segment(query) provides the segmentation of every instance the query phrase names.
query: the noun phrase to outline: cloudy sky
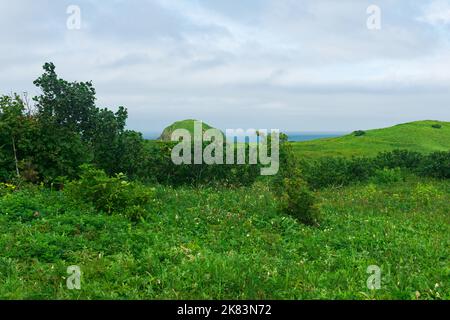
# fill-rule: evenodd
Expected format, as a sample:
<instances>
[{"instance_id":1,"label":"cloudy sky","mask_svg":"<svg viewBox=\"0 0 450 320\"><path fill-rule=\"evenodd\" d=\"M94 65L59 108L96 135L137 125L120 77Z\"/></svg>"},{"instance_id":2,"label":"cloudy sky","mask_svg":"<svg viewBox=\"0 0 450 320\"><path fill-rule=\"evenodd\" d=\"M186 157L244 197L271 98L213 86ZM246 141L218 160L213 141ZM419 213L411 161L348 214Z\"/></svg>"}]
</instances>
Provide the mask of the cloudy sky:
<instances>
[{"instance_id":1,"label":"cloudy sky","mask_svg":"<svg viewBox=\"0 0 450 320\"><path fill-rule=\"evenodd\" d=\"M276 128L292 131L348 131L388 126L398 123L424 119L450 120L450 0L370 0L247 0L243 1L217 0L78 0L18 0L14 1L0 0L0 94L27 91L31 96L39 93L32 83L41 73L44 62L54 61L59 75L68 80L92 80L97 90L98 106L115 109L121 104L129 109L129 128L146 132L158 131L174 121L187 118L201 119L220 128ZM374 4L381 8L381 30L372 30L367 27L367 8ZM73 17L66 12L71 4L81 9L81 29L68 29L67 19Z\"/></svg>"}]
</instances>

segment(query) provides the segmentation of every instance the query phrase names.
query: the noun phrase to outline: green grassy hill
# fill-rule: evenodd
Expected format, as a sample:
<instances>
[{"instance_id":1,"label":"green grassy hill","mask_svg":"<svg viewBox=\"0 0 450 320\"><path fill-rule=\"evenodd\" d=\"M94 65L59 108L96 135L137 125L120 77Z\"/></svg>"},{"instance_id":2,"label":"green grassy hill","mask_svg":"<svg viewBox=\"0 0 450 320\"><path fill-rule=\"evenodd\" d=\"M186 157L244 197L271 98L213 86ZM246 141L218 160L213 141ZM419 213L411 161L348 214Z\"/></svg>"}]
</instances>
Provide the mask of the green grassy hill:
<instances>
[{"instance_id":1,"label":"green grassy hill","mask_svg":"<svg viewBox=\"0 0 450 320\"><path fill-rule=\"evenodd\" d=\"M310 158L315 158L325 156L371 156L383 151L388 151L396 149L406 149L426 153L437 151L445 151L450 150L450 122L444 122L428 120L401 124L387 128L371 130L366 131L365 135L357 136L353 133L348 135L336 138L331 138L302 142L293 142L292 144L295 151L299 156ZM434 129L433 125L442 126Z\"/></svg>"},{"instance_id":2,"label":"green grassy hill","mask_svg":"<svg viewBox=\"0 0 450 320\"><path fill-rule=\"evenodd\" d=\"M178 129L184 129L188 130L193 136L194 132L194 125L196 120L191 119L187 119L187 120L178 121L165 128L160 137L159 140L166 141L171 141L171 136L174 131ZM202 131L204 132L210 129L214 129L215 128L203 122L202 127Z\"/></svg>"}]
</instances>

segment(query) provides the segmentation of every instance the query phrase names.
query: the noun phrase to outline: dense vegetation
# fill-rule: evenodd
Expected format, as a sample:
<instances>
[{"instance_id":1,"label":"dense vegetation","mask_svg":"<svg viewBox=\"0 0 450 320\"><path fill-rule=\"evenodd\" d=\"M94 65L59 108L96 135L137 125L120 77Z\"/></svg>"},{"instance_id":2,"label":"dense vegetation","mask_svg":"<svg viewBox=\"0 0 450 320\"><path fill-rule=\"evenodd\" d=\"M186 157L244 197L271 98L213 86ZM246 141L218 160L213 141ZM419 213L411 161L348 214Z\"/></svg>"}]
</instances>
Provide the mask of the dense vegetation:
<instances>
[{"instance_id":1,"label":"dense vegetation","mask_svg":"<svg viewBox=\"0 0 450 320\"><path fill-rule=\"evenodd\" d=\"M420 176L432 177L442 179L450 179L450 151L446 152L436 152L426 155L417 152L405 150L396 150L392 151L379 153L376 157L354 157L350 158L340 157L324 157L316 159L302 159L301 163L306 181L314 188L320 188L332 186L342 186L357 182L362 182L371 180L380 182L389 181L395 182L401 180L405 172L413 173Z\"/></svg>"},{"instance_id":2,"label":"dense vegetation","mask_svg":"<svg viewBox=\"0 0 450 320\"><path fill-rule=\"evenodd\" d=\"M377 131L355 132L351 137L292 145L282 134L279 173L273 177L260 177L258 165L174 165L170 158L172 141L144 141L140 133L126 129L127 110L120 106L116 112L95 106L95 90L90 82L68 82L56 76L54 64L45 64L43 75L34 82L43 92L34 99L34 106L18 94L0 98L0 286L0 298L77 299L204 299L279 299L329 298L448 299L450 227L449 218L450 188L450 135L448 123L426 122L399 126L389 133L392 148L379 153L372 152ZM66 270L69 265L80 265L82 274L82 290L68 290L65 283ZM373 292L366 287L368 265L378 265L382 270L382 288ZM321 156L305 157L298 151L315 143L327 145ZM415 144L406 146L404 136L415 133ZM369 139L351 150L351 139ZM179 128L188 125L184 121L175 126Z\"/></svg>"},{"instance_id":3,"label":"dense vegetation","mask_svg":"<svg viewBox=\"0 0 450 320\"><path fill-rule=\"evenodd\" d=\"M92 204L74 203L66 193L38 188L10 193L0 199L0 298L73 299L202 299L273 298L306 299L330 298L361 299L450 299L448 283L449 219L450 183L412 177L407 180L389 184L356 185L339 189L326 189L318 192L318 203L323 216L320 226L309 227L288 216L279 213L269 185L260 182L248 188L176 188L160 186L152 190L159 201L148 203L145 207L146 219L134 224L125 214L104 215ZM82 290L69 291L65 285L66 267L78 264L82 269ZM366 267L377 264L382 270L382 290L368 291Z\"/></svg>"},{"instance_id":4,"label":"dense vegetation","mask_svg":"<svg viewBox=\"0 0 450 320\"><path fill-rule=\"evenodd\" d=\"M34 98L35 104L33 108L17 95L11 97L3 96L0 100L0 179L7 180L15 177L20 180L35 182L41 181L52 182L62 178L76 178L80 167L83 163L93 163L110 174L121 172L134 175L142 149L142 138L139 133L125 129L125 122L127 118L127 110L121 106L115 113L107 109L102 109L95 106L95 90L90 82L68 82L57 77L54 64L44 64L44 74L33 83L41 89L42 94Z\"/></svg>"}]
</instances>

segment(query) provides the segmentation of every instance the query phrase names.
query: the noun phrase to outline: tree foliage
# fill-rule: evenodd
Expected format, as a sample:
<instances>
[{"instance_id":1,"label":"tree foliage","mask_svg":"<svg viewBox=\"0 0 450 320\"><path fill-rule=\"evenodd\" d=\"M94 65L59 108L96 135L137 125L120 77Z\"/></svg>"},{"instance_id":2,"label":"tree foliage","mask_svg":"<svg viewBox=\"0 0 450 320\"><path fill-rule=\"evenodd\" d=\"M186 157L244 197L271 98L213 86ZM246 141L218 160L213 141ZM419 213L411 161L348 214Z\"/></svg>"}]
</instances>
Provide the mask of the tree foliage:
<instances>
[{"instance_id":1,"label":"tree foliage","mask_svg":"<svg viewBox=\"0 0 450 320\"><path fill-rule=\"evenodd\" d=\"M131 176L137 176L137 165L142 160L143 140L139 133L125 129L128 112L123 106L114 112L106 108L100 108L95 105L95 90L91 82L70 82L58 77L55 66L51 63L46 63L43 67L44 72L34 83L42 92L33 99L35 103L34 113L27 112L23 101L18 95L0 97L0 178L6 180L15 175L19 177L21 167L25 173L21 178L34 182L38 180L51 182L63 177L72 178L78 177L82 163L91 163L111 174L122 172Z\"/></svg>"}]
</instances>

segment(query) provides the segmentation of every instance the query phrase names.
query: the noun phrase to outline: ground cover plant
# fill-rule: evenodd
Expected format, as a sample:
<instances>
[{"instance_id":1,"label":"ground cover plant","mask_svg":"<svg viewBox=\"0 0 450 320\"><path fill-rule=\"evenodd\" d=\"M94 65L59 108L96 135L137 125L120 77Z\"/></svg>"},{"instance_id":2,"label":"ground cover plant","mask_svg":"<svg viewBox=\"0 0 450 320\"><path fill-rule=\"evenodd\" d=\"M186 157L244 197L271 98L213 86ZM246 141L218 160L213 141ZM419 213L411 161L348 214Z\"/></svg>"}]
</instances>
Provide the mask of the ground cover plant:
<instances>
[{"instance_id":1,"label":"ground cover plant","mask_svg":"<svg viewBox=\"0 0 450 320\"><path fill-rule=\"evenodd\" d=\"M124 214L106 215L89 206L74 205L65 192L33 188L7 194L0 199L0 252L0 297L10 299L234 299L316 299L320 298L369 299L449 299L448 262L450 238L448 207L450 191L450 182L412 177L406 181L377 185L372 183L319 191L318 205L323 216L319 226L306 226L288 215L280 214L269 185L262 183L236 189L222 188L158 187L155 191L159 201L145 205L146 216L138 222L133 222ZM65 282L67 265L82 266L82 290L68 291ZM365 269L370 265L379 265L382 270L382 288L374 291L367 289L366 282L368 275Z\"/></svg>"}]
</instances>

